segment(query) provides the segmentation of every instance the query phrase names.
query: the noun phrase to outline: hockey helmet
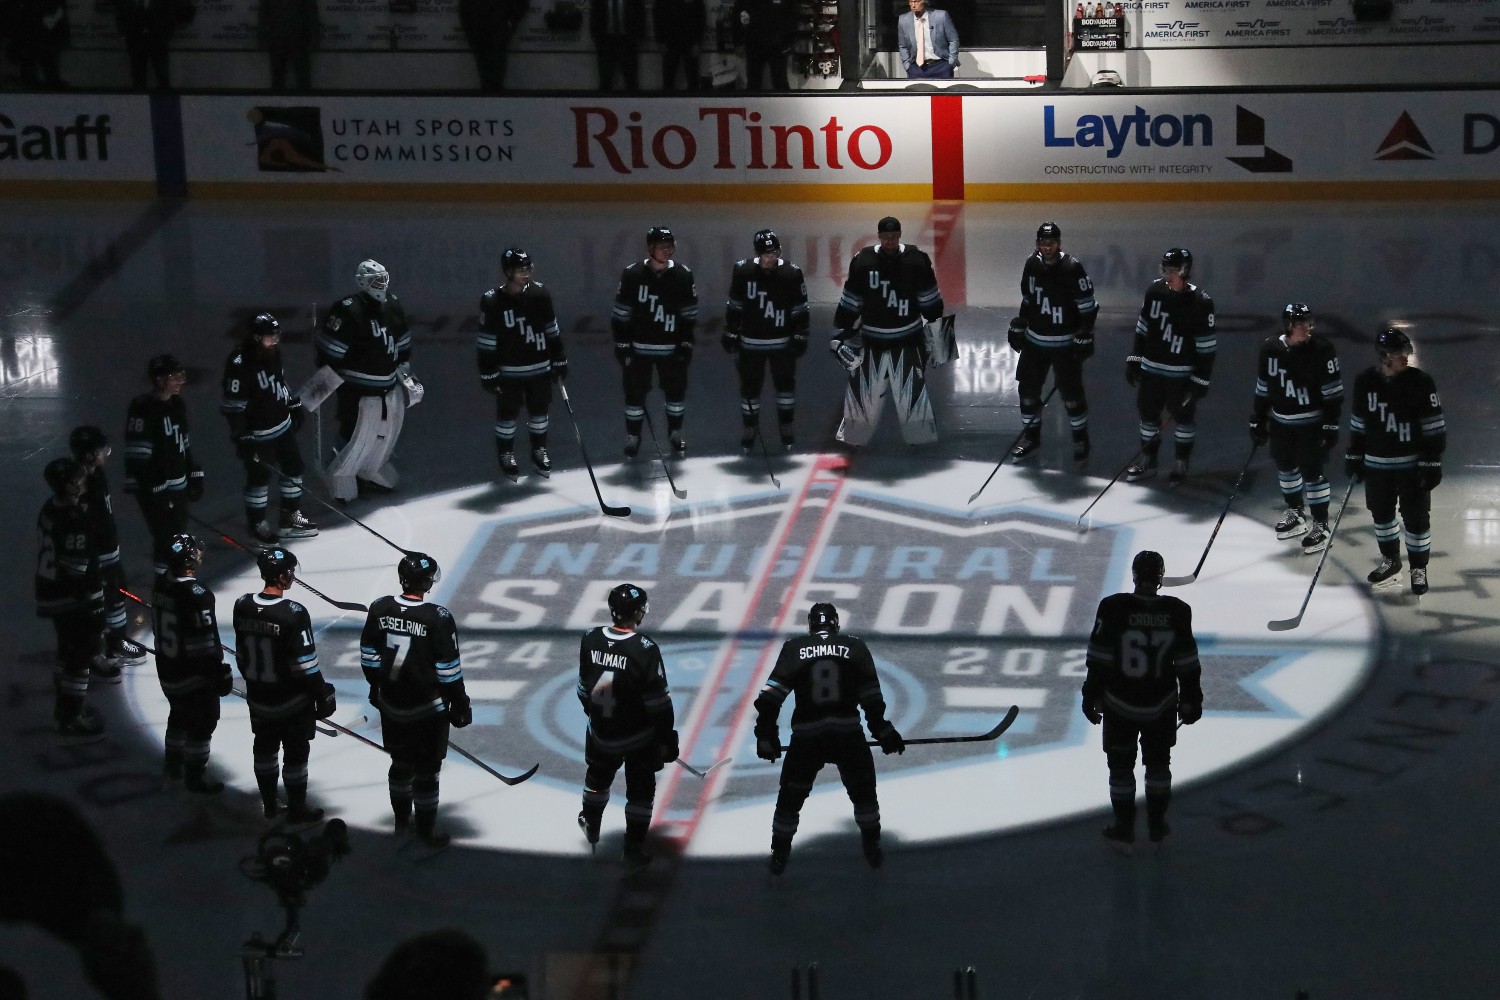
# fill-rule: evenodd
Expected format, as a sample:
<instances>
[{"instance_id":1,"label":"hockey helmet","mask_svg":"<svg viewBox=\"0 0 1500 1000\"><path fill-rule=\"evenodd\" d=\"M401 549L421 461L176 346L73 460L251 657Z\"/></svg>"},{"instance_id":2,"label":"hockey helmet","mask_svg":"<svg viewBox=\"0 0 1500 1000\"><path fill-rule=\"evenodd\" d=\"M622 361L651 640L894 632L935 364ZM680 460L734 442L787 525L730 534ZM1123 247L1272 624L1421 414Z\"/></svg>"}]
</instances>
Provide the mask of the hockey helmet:
<instances>
[{"instance_id":1,"label":"hockey helmet","mask_svg":"<svg viewBox=\"0 0 1500 1000\"><path fill-rule=\"evenodd\" d=\"M409 552L398 564L397 571L401 586L405 592L415 594L426 594L441 579L441 571L439 566L431 556L420 552Z\"/></svg>"},{"instance_id":2,"label":"hockey helmet","mask_svg":"<svg viewBox=\"0 0 1500 1000\"><path fill-rule=\"evenodd\" d=\"M196 571L202 564L204 553L204 544L192 534L180 533L172 537L167 548L166 564L169 572L180 574L190 571Z\"/></svg>"},{"instance_id":3,"label":"hockey helmet","mask_svg":"<svg viewBox=\"0 0 1500 1000\"><path fill-rule=\"evenodd\" d=\"M279 339L280 333L279 323L271 313L263 311L257 314L251 322L251 336L257 340L274 337Z\"/></svg>"},{"instance_id":4,"label":"hockey helmet","mask_svg":"<svg viewBox=\"0 0 1500 1000\"><path fill-rule=\"evenodd\" d=\"M179 375L186 375L186 370L181 361L171 354L160 354L152 357L148 363L148 376L153 382Z\"/></svg>"},{"instance_id":5,"label":"hockey helmet","mask_svg":"<svg viewBox=\"0 0 1500 1000\"><path fill-rule=\"evenodd\" d=\"M298 564L297 558L290 550L280 546L273 546L263 550L257 557L257 563L263 582L270 584L278 584L284 575L294 574Z\"/></svg>"},{"instance_id":6,"label":"hockey helmet","mask_svg":"<svg viewBox=\"0 0 1500 1000\"><path fill-rule=\"evenodd\" d=\"M70 449L75 459L82 461L102 451L107 450L109 446L107 437L101 428L91 425L83 425L76 428L70 433L69 442Z\"/></svg>"},{"instance_id":7,"label":"hockey helmet","mask_svg":"<svg viewBox=\"0 0 1500 1000\"><path fill-rule=\"evenodd\" d=\"M1177 270L1185 281L1190 277L1192 266L1192 253L1185 248L1178 247L1167 250L1163 255L1161 261L1161 270L1164 274L1170 269Z\"/></svg>"},{"instance_id":8,"label":"hockey helmet","mask_svg":"<svg viewBox=\"0 0 1500 1000\"><path fill-rule=\"evenodd\" d=\"M503 252L501 264L503 273L508 279L515 270L534 268L534 264L531 255L524 250L519 248L510 248Z\"/></svg>"},{"instance_id":9,"label":"hockey helmet","mask_svg":"<svg viewBox=\"0 0 1500 1000\"><path fill-rule=\"evenodd\" d=\"M1062 234L1060 227L1054 222L1048 221L1040 225L1036 232L1036 241L1048 240L1061 242Z\"/></svg>"},{"instance_id":10,"label":"hockey helmet","mask_svg":"<svg viewBox=\"0 0 1500 1000\"><path fill-rule=\"evenodd\" d=\"M662 244L675 244L675 236L670 228L662 226L654 226L649 229L646 238L646 244L650 247Z\"/></svg>"},{"instance_id":11,"label":"hockey helmet","mask_svg":"<svg viewBox=\"0 0 1500 1000\"><path fill-rule=\"evenodd\" d=\"M1136 555L1132 562L1132 576L1137 584L1146 583L1159 587L1165 575L1165 563L1161 554L1152 550L1143 550Z\"/></svg>"},{"instance_id":12,"label":"hockey helmet","mask_svg":"<svg viewBox=\"0 0 1500 1000\"><path fill-rule=\"evenodd\" d=\"M384 303L390 281L389 271L381 264L373 259L366 259L357 266L355 277L356 286L377 301Z\"/></svg>"},{"instance_id":13,"label":"hockey helmet","mask_svg":"<svg viewBox=\"0 0 1500 1000\"><path fill-rule=\"evenodd\" d=\"M81 485L88 472L81 463L71 458L57 458L48 463L44 468L44 479L55 496L78 495L81 491ZM75 486L80 486L78 492L73 492Z\"/></svg>"},{"instance_id":14,"label":"hockey helmet","mask_svg":"<svg viewBox=\"0 0 1500 1000\"><path fill-rule=\"evenodd\" d=\"M781 243L776 233L769 229L762 229L755 234L753 238L754 249L757 256L772 253L779 253L781 249Z\"/></svg>"},{"instance_id":15,"label":"hockey helmet","mask_svg":"<svg viewBox=\"0 0 1500 1000\"><path fill-rule=\"evenodd\" d=\"M808 613L808 628L811 633L839 631L839 616L837 610L833 604L825 602L813 604Z\"/></svg>"},{"instance_id":16,"label":"hockey helmet","mask_svg":"<svg viewBox=\"0 0 1500 1000\"><path fill-rule=\"evenodd\" d=\"M1391 326L1382 331L1377 338L1377 350L1382 355L1393 354L1408 355L1412 354L1414 350L1411 340L1404 331L1397 327Z\"/></svg>"},{"instance_id":17,"label":"hockey helmet","mask_svg":"<svg viewBox=\"0 0 1500 1000\"><path fill-rule=\"evenodd\" d=\"M622 583L611 590L608 596L608 605L614 622L639 621L649 609L648 596L645 590L633 584Z\"/></svg>"},{"instance_id":18,"label":"hockey helmet","mask_svg":"<svg viewBox=\"0 0 1500 1000\"><path fill-rule=\"evenodd\" d=\"M1311 330L1315 322L1312 310L1306 303L1295 302L1286 304L1282 312L1283 331L1289 333L1294 323L1306 323Z\"/></svg>"},{"instance_id":19,"label":"hockey helmet","mask_svg":"<svg viewBox=\"0 0 1500 1000\"><path fill-rule=\"evenodd\" d=\"M899 220L892 216L888 216L881 219L877 225L877 234L899 234L903 231Z\"/></svg>"}]
</instances>

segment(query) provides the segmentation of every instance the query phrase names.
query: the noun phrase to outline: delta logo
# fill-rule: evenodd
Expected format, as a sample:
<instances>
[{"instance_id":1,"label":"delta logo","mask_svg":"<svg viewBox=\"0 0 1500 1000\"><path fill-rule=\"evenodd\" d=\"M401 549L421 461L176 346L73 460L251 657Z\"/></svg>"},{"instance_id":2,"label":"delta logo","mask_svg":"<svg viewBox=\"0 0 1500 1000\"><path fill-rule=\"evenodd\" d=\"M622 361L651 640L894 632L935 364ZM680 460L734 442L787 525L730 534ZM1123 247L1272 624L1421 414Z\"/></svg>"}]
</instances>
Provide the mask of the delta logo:
<instances>
[{"instance_id":1,"label":"delta logo","mask_svg":"<svg viewBox=\"0 0 1500 1000\"><path fill-rule=\"evenodd\" d=\"M1437 158L1432 146L1408 112L1404 110L1381 142L1374 158L1379 161L1398 161L1431 160Z\"/></svg>"}]
</instances>

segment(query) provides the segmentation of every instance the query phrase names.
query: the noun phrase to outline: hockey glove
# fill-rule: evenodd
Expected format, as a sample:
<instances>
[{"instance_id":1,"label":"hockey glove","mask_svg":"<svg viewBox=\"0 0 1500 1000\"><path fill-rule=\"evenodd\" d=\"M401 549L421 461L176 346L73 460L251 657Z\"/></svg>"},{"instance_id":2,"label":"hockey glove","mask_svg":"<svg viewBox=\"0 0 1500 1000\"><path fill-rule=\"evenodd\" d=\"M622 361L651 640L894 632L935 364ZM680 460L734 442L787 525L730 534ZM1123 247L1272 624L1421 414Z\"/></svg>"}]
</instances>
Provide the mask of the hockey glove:
<instances>
[{"instance_id":1,"label":"hockey glove","mask_svg":"<svg viewBox=\"0 0 1500 1000\"><path fill-rule=\"evenodd\" d=\"M197 503L203 499L205 491L205 477L200 474L189 477L186 490L187 497L190 502Z\"/></svg>"},{"instance_id":2,"label":"hockey glove","mask_svg":"<svg viewBox=\"0 0 1500 1000\"><path fill-rule=\"evenodd\" d=\"M321 690L316 699L315 710L315 718L320 719L326 719L332 716L337 709L336 693L332 684L325 681Z\"/></svg>"},{"instance_id":3,"label":"hockey glove","mask_svg":"<svg viewBox=\"0 0 1500 1000\"><path fill-rule=\"evenodd\" d=\"M480 375L480 383L482 390L489 394L494 395L498 393L499 385L498 371L493 373L485 374Z\"/></svg>"},{"instance_id":4,"label":"hockey glove","mask_svg":"<svg viewBox=\"0 0 1500 1000\"><path fill-rule=\"evenodd\" d=\"M1193 725L1202 718L1203 710L1201 702L1180 702L1178 708L1179 716L1183 725Z\"/></svg>"},{"instance_id":5,"label":"hockey glove","mask_svg":"<svg viewBox=\"0 0 1500 1000\"><path fill-rule=\"evenodd\" d=\"M832 353L849 374L853 374L860 366L863 360L863 352L856 348L842 341L835 340L830 345Z\"/></svg>"},{"instance_id":6,"label":"hockey glove","mask_svg":"<svg viewBox=\"0 0 1500 1000\"><path fill-rule=\"evenodd\" d=\"M779 734L775 735L757 735L756 750L757 756L761 759L772 763L780 758L781 752L779 741Z\"/></svg>"},{"instance_id":7,"label":"hockey glove","mask_svg":"<svg viewBox=\"0 0 1500 1000\"><path fill-rule=\"evenodd\" d=\"M1439 461L1418 461L1418 481L1421 489L1428 491L1435 489L1442 482L1442 469Z\"/></svg>"},{"instance_id":8,"label":"hockey glove","mask_svg":"<svg viewBox=\"0 0 1500 1000\"><path fill-rule=\"evenodd\" d=\"M1026 334L1027 326L1025 321L1020 315L1011 319L1007 333L1007 342L1013 351L1020 353L1026 345Z\"/></svg>"},{"instance_id":9,"label":"hockey glove","mask_svg":"<svg viewBox=\"0 0 1500 1000\"><path fill-rule=\"evenodd\" d=\"M450 724L455 728L461 729L471 725L473 718L471 700L465 696L460 699L456 699L448 704L449 718Z\"/></svg>"},{"instance_id":10,"label":"hockey glove","mask_svg":"<svg viewBox=\"0 0 1500 1000\"><path fill-rule=\"evenodd\" d=\"M1137 387L1140 381L1142 368L1140 361L1134 358L1127 359L1125 379L1130 387Z\"/></svg>"},{"instance_id":11,"label":"hockey glove","mask_svg":"<svg viewBox=\"0 0 1500 1000\"><path fill-rule=\"evenodd\" d=\"M1080 364L1093 356L1095 349L1095 345L1091 336L1089 339L1081 341L1075 338L1072 345L1072 349L1074 357Z\"/></svg>"},{"instance_id":12,"label":"hockey glove","mask_svg":"<svg viewBox=\"0 0 1500 1000\"><path fill-rule=\"evenodd\" d=\"M740 344L740 337L734 333L727 332L721 335L721 346L726 353L733 355L738 352Z\"/></svg>"},{"instance_id":13,"label":"hockey glove","mask_svg":"<svg viewBox=\"0 0 1500 1000\"><path fill-rule=\"evenodd\" d=\"M1249 422L1249 432L1253 443L1257 446L1264 445L1268 441L1269 435L1267 424L1265 418L1252 416Z\"/></svg>"},{"instance_id":14,"label":"hockey glove","mask_svg":"<svg viewBox=\"0 0 1500 1000\"><path fill-rule=\"evenodd\" d=\"M1338 445L1339 439L1339 428L1338 424L1323 424L1321 431L1321 446L1326 451L1332 450Z\"/></svg>"},{"instance_id":15,"label":"hockey glove","mask_svg":"<svg viewBox=\"0 0 1500 1000\"><path fill-rule=\"evenodd\" d=\"M805 333L794 334L791 339L790 349L793 357L798 358L802 357L807 352L809 341L809 336Z\"/></svg>"},{"instance_id":16,"label":"hockey glove","mask_svg":"<svg viewBox=\"0 0 1500 1000\"><path fill-rule=\"evenodd\" d=\"M569 362L565 358L553 360L551 368L551 375L554 382L561 383L567 379Z\"/></svg>"},{"instance_id":17,"label":"hockey glove","mask_svg":"<svg viewBox=\"0 0 1500 1000\"><path fill-rule=\"evenodd\" d=\"M291 430L294 434L300 430L305 421L306 413L305 409L302 407L300 399L293 398L289 414L291 421Z\"/></svg>"},{"instance_id":18,"label":"hockey glove","mask_svg":"<svg viewBox=\"0 0 1500 1000\"><path fill-rule=\"evenodd\" d=\"M240 437L235 442L236 457L243 463L253 463L257 461L255 441L249 437Z\"/></svg>"},{"instance_id":19,"label":"hockey glove","mask_svg":"<svg viewBox=\"0 0 1500 1000\"><path fill-rule=\"evenodd\" d=\"M1350 453L1345 455L1345 471L1348 478L1356 482L1362 482L1366 473L1362 454Z\"/></svg>"},{"instance_id":20,"label":"hockey glove","mask_svg":"<svg viewBox=\"0 0 1500 1000\"><path fill-rule=\"evenodd\" d=\"M886 755L903 754L905 749L905 742L898 730L891 724L887 722L886 726L876 737L881 747L882 753Z\"/></svg>"},{"instance_id":21,"label":"hockey glove","mask_svg":"<svg viewBox=\"0 0 1500 1000\"><path fill-rule=\"evenodd\" d=\"M679 734L674 728L664 736L659 744L660 761L664 765L678 759L680 755Z\"/></svg>"},{"instance_id":22,"label":"hockey glove","mask_svg":"<svg viewBox=\"0 0 1500 1000\"><path fill-rule=\"evenodd\" d=\"M1093 725L1098 725L1102 722L1103 714L1096 700L1090 696L1084 695L1082 701L1082 712L1086 719Z\"/></svg>"},{"instance_id":23,"label":"hockey glove","mask_svg":"<svg viewBox=\"0 0 1500 1000\"><path fill-rule=\"evenodd\" d=\"M694 344L690 341L686 341L678 344L675 351L675 357L684 363L691 362L693 356Z\"/></svg>"},{"instance_id":24,"label":"hockey glove","mask_svg":"<svg viewBox=\"0 0 1500 1000\"><path fill-rule=\"evenodd\" d=\"M632 357L632 349L630 344L621 344L617 342L614 348L614 354L617 361L623 366L628 366Z\"/></svg>"},{"instance_id":25,"label":"hockey glove","mask_svg":"<svg viewBox=\"0 0 1500 1000\"><path fill-rule=\"evenodd\" d=\"M228 696L233 692L233 674L230 664L226 662L221 662L221 670L216 687L216 694L220 697Z\"/></svg>"}]
</instances>

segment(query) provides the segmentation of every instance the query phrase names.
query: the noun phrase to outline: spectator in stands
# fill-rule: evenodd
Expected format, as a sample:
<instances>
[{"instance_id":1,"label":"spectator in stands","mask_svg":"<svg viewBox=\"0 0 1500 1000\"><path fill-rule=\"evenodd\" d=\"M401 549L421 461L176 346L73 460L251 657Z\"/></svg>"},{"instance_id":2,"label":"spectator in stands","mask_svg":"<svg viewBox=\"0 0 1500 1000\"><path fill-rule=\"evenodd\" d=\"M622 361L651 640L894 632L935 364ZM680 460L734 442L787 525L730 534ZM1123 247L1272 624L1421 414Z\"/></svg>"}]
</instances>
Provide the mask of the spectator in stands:
<instances>
[{"instance_id":1,"label":"spectator in stands","mask_svg":"<svg viewBox=\"0 0 1500 1000\"><path fill-rule=\"evenodd\" d=\"M529 7L529 0L459 0L459 18L468 45L475 58L482 92L492 94L503 92L509 45Z\"/></svg>"},{"instance_id":2,"label":"spectator in stands","mask_svg":"<svg viewBox=\"0 0 1500 1000\"><path fill-rule=\"evenodd\" d=\"M704 0L656 0L653 10L654 36L661 52L662 68L662 89L669 92L676 89L677 70L681 68L686 90L693 91L700 87L699 60L701 45L707 22L707 13Z\"/></svg>"},{"instance_id":3,"label":"spectator in stands","mask_svg":"<svg viewBox=\"0 0 1500 1000\"><path fill-rule=\"evenodd\" d=\"M293 77L295 93L311 92L311 55L320 42L321 30L317 0L260 0L258 34L260 43L269 55L272 92L286 92L289 68Z\"/></svg>"},{"instance_id":4,"label":"spectator in stands","mask_svg":"<svg viewBox=\"0 0 1500 1000\"><path fill-rule=\"evenodd\" d=\"M60 79L60 52L70 44L70 24L63 0L12 0L0 4L0 40L8 34L10 59L17 64L23 89L64 89L68 86Z\"/></svg>"},{"instance_id":5,"label":"spectator in stands","mask_svg":"<svg viewBox=\"0 0 1500 1000\"><path fill-rule=\"evenodd\" d=\"M748 91L762 90L763 68L769 75L769 88L774 91L789 90L787 61L796 25L795 0L735 0L734 19L736 43L744 48L746 63L746 84Z\"/></svg>"},{"instance_id":6,"label":"spectator in stands","mask_svg":"<svg viewBox=\"0 0 1500 1000\"><path fill-rule=\"evenodd\" d=\"M951 18L944 10L928 9L927 0L909 0L909 11L900 16L898 23L898 44L901 60L908 78L917 79L953 78L959 57L959 38Z\"/></svg>"},{"instance_id":7,"label":"spectator in stands","mask_svg":"<svg viewBox=\"0 0 1500 1000\"><path fill-rule=\"evenodd\" d=\"M156 82L156 89L171 90L169 60L171 39L180 25L190 22L196 11L190 0L115 0L116 25L123 39L129 57L132 89L139 91L147 89L148 67Z\"/></svg>"},{"instance_id":8,"label":"spectator in stands","mask_svg":"<svg viewBox=\"0 0 1500 1000\"><path fill-rule=\"evenodd\" d=\"M594 0L590 5L590 34L595 44L600 90L608 92L613 91L617 72L626 93L639 91L638 62L639 47L645 36L645 12L643 0Z\"/></svg>"}]
</instances>

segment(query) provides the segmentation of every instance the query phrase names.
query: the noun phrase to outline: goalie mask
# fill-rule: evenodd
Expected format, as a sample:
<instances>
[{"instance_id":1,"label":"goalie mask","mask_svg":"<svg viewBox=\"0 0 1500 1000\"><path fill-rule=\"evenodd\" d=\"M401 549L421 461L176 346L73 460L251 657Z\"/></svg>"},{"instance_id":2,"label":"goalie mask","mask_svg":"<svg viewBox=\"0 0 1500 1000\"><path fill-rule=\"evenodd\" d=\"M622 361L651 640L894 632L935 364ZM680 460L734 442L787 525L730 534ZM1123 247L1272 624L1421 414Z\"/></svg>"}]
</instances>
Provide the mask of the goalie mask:
<instances>
[{"instance_id":1,"label":"goalie mask","mask_svg":"<svg viewBox=\"0 0 1500 1000\"><path fill-rule=\"evenodd\" d=\"M390 280L390 274L383 265L371 258L361 262L356 269L355 282L359 289L379 302L385 302Z\"/></svg>"}]
</instances>

